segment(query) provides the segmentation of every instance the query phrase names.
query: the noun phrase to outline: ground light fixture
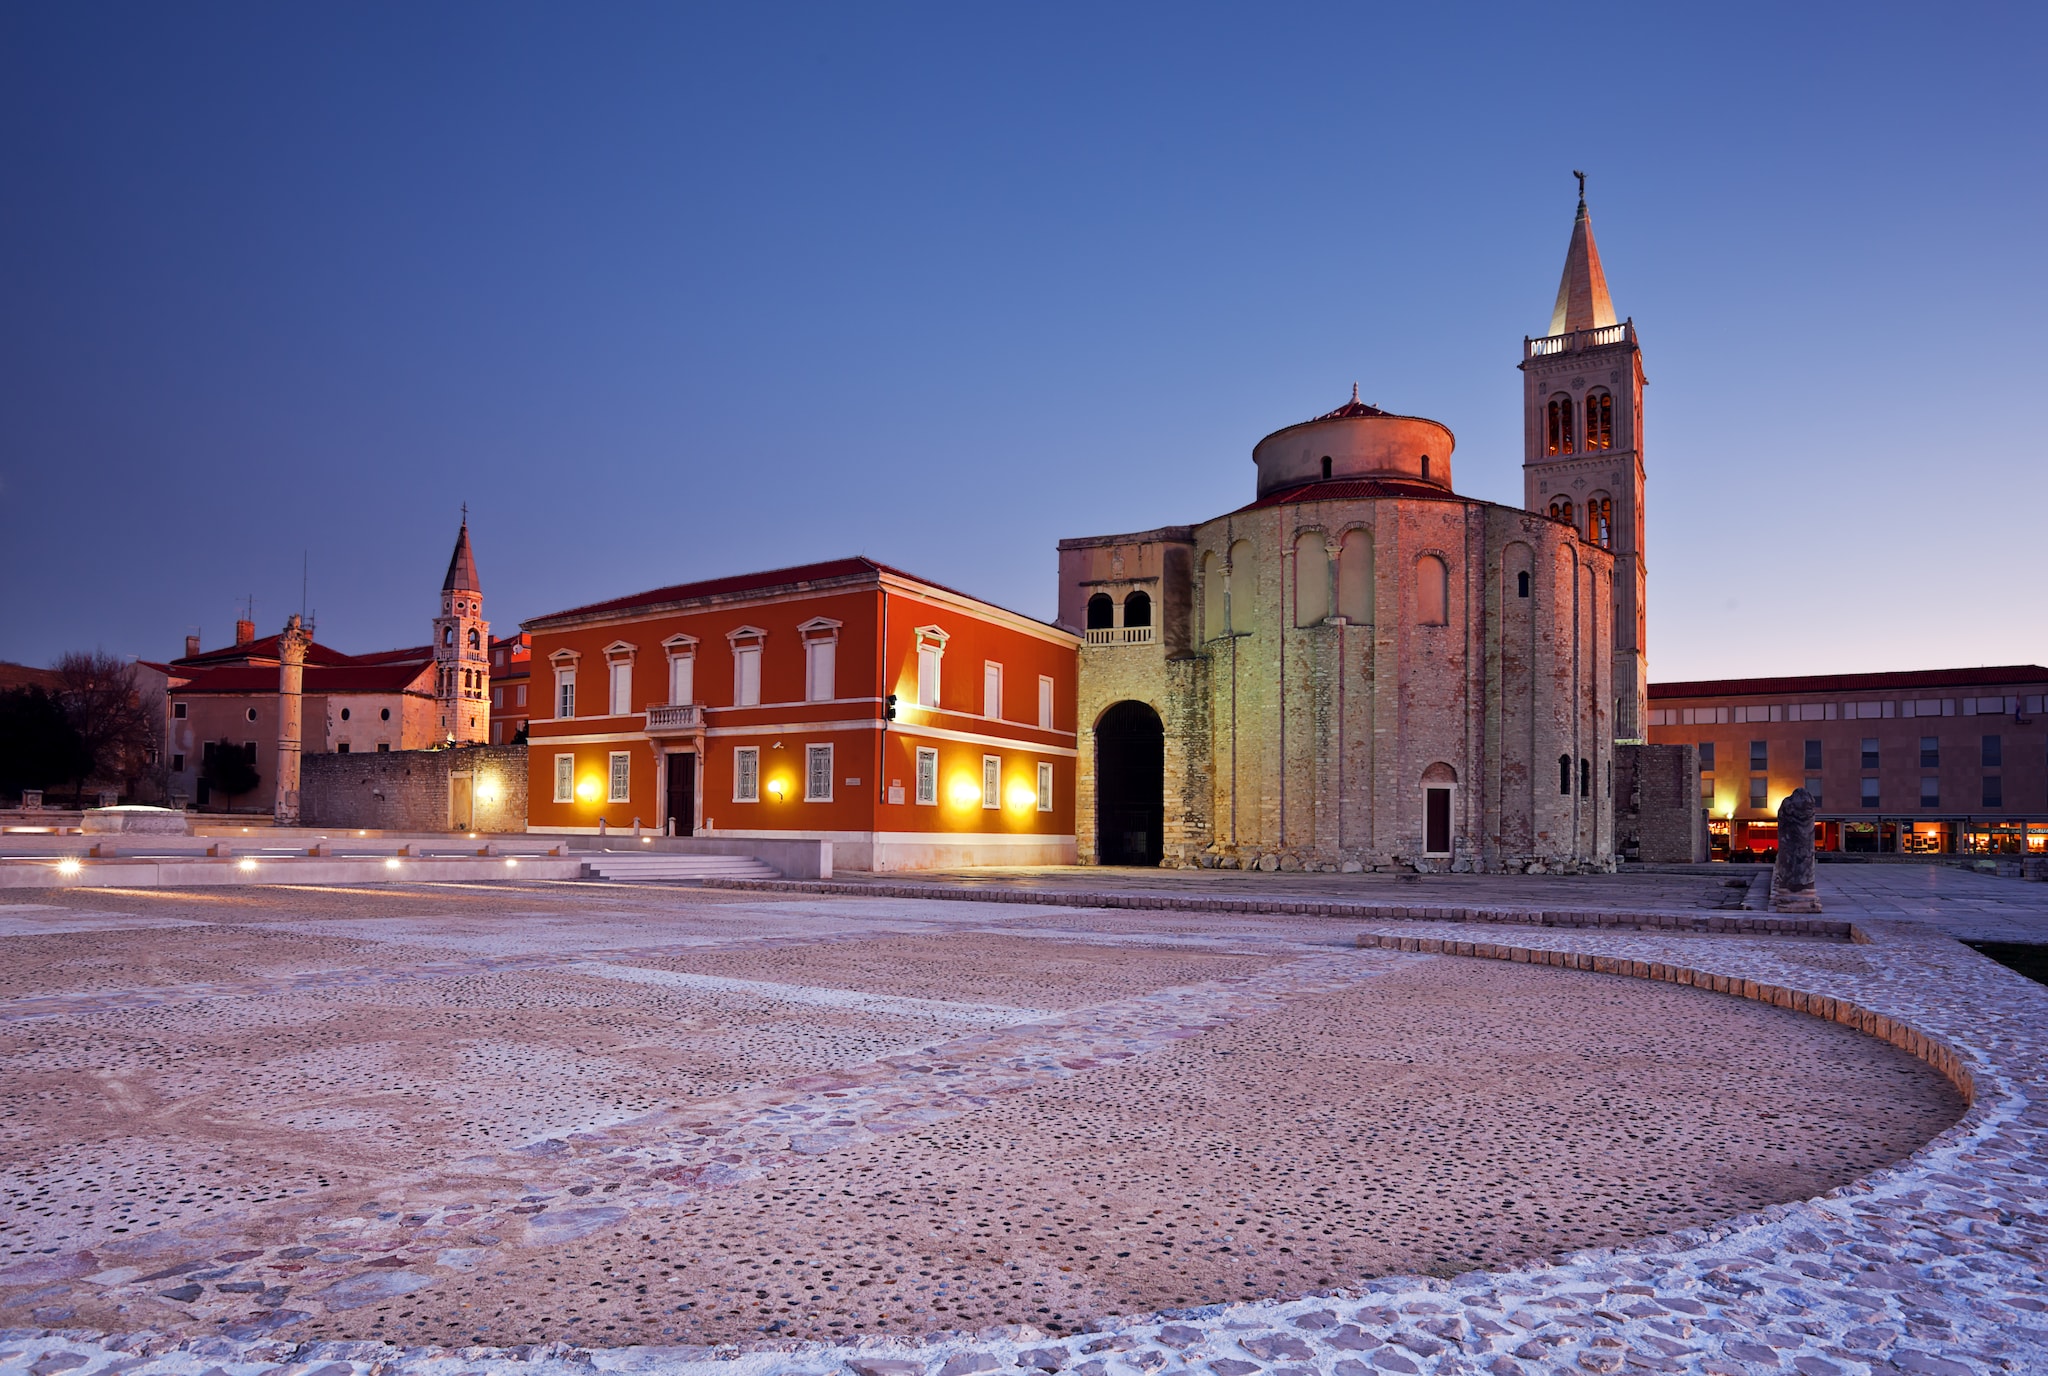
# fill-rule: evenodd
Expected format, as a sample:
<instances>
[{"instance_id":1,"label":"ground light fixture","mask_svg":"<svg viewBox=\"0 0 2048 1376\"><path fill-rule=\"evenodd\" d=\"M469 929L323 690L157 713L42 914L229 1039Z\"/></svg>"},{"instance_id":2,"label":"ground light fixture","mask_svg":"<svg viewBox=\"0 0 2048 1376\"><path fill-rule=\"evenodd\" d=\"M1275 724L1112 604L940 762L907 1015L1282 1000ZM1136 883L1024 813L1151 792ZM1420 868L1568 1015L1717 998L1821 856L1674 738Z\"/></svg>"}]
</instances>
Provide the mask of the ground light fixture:
<instances>
[{"instance_id":1,"label":"ground light fixture","mask_svg":"<svg viewBox=\"0 0 2048 1376\"><path fill-rule=\"evenodd\" d=\"M244 872L253 872L256 868L256 861L252 856L239 861L238 868Z\"/></svg>"},{"instance_id":2,"label":"ground light fixture","mask_svg":"<svg viewBox=\"0 0 2048 1376\"><path fill-rule=\"evenodd\" d=\"M392 870L397 870L400 866L400 861L396 858L388 858L385 862L385 868Z\"/></svg>"},{"instance_id":3,"label":"ground light fixture","mask_svg":"<svg viewBox=\"0 0 2048 1376\"><path fill-rule=\"evenodd\" d=\"M58 862L57 869L60 874L68 877L77 875L81 869L81 863L76 858L66 858Z\"/></svg>"}]
</instances>

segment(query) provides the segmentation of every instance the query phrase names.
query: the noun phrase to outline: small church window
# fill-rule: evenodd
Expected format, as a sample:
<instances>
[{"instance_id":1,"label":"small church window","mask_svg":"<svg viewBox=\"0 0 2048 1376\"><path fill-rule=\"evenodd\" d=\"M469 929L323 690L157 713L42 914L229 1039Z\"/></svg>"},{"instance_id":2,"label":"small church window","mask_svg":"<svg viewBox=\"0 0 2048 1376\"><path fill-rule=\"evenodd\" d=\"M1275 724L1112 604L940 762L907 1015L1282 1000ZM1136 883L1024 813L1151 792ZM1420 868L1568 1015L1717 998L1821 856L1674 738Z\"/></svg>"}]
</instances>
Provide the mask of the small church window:
<instances>
[{"instance_id":1,"label":"small church window","mask_svg":"<svg viewBox=\"0 0 2048 1376\"><path fill-rule=\"evenodd\" d=\"M1611 394L1603 390L1588 395L1586 402L1586 447L1588 451L1611 449L1613 444L1613 400Z\"/></svg>"},{"instance_id":2,"label":"small church window","mask_svg":"<svg viewBox=\"0 0 2048 1376\"><path fill-rule=\"evenodd\" d=\"M472 650L476 650L480 648L480 632L475 628L470 628L468 632L468 648Z\"/></svg>"},{"instance_id":3,"label":"small church window","mask_svg":"<svg viewBox=\"0 0 2048 1376\"><path fill-rule=\"evenodd\" d=\"M1569 796L1571 792L1571 757L1567 754L1561 754L1558 761L1560 785L1560 795Z\"/></svg>"},{"instance_id":4,"label":"small church window","mask_svg":"<svg viewBox=\"0 0 2048 1376\"><path fill-rule=\"evenodd\" d=\"M1129 627L1149 627L1151 623L1151 600L1148 594L1141 590L1133 590L1124 599L1124 626Z\"/></svg>"},{"instance_id":5,"label":"small church window","mask_svg":"<svg viewBox=\"0 0 2048 1376\"><path fill-rule=\"evenodd\" d=\"M1416 616L1418 623L1425 625L1448 625L1448 570L1444 560L1434 555L1423 555L1416 560Z\"/></svg>"},{"instance_id":6,"label":"small church window","mask_svg":"<svg viewBox=\"0 0 2048 1376\"><path fill-rule=\"evenodd\" d=\"M1086 620L1087 630L1110 629L1114 624L1114 601L1107 593L1098 593L1090 597L1087 607Z\"/></svg>"},{"instance_id":7,"label":"small church window","mask_svg":"<svg viewBox=\"0 0 2048 1376\"><path fill-rule=\"evenodd\" d=\"M1561 497L1552 500L1547 511L1551 519L1575 525L1576 510L1575 505L1570 499Z\"/></svg>"},{"instance_id":8,"label":"small church window","mask_svg":"<svg viewBox=\"0 0 2048 1376\"><path fill-rule=\"evenodd\" d=\"M1606 497L1597 497L1589 500L1587 507L1587 532L1589 540L1604 549L1612 549L1612 500Z\"/></svg>"},{"instance_id":9,"label":"small church window","mask_svg":"<svg viewBox=\"0 0 2048 1376\"><path fill-rule=\"evenodd\" d=\"M1327 482L1332 476L1332 457L1326 455L1321 458L1321 478Z\"/></svg>"},{"instance_id":10,"label":"small church window","mask_svg":"<svg viewBox=\"0 0 2048 1376\"><path fill-rule=\"evenodd\" d=\"M1518 597L1525 599L1530 596L1530 575L1526 570L1517 574Z\"/></svg>"},{"instance_id":11,"label":"small church window","mask_svg":"<svg viewBox=\"0 0 2048 1376\"><path fill-rule=\"evenodd\" d=\"M1548 453L1553 455L1575 453L1574 402L1568 394L1558 393L1550 400L1548 410Z\"/></svg>"},{"instance_id":12,"label":"small church window","mask_svg":"<svg viewBox=\"0 0 2048 1376\"><path fill-rule=\"evenodd\" d=\"M1579 762L1579 793L1581 797L1590 796L1590 762L1582 757Z\"/></svg>"},{"instance_id":13,"label":"small church window","mask_svg":"<svg viewBox=\"0 0 2048 1376\"><path fill-rule=\"evenodd\" d=\"M443 645L452 647L455 642L454 636L455 636L454 628L452 627L444 627L443 638Z\"/></svg>"}]
</instances>

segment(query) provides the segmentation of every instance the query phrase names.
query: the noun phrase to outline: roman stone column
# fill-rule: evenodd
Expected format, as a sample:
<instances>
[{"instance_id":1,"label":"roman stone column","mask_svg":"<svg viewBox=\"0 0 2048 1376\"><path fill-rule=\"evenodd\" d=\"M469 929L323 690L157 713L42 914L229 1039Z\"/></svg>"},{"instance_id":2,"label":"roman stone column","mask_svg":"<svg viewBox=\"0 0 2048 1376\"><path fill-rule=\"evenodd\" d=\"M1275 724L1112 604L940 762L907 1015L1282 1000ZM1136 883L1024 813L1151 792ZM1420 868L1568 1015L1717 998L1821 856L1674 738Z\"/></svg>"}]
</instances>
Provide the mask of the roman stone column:
<instances>
[{"instance_id":1,"label":"roman stone column","mask_svg":"<svg viewBox=\"0 0 2048 1376\"><path fill-rule=\"evenodd\" d=\"M280 702L275 811L275 821L281 825L297 825L300 819L300 797L303 669L310 638L297 614L291 616L279 638L280 656Z\"/></svg>"}]
</instances>

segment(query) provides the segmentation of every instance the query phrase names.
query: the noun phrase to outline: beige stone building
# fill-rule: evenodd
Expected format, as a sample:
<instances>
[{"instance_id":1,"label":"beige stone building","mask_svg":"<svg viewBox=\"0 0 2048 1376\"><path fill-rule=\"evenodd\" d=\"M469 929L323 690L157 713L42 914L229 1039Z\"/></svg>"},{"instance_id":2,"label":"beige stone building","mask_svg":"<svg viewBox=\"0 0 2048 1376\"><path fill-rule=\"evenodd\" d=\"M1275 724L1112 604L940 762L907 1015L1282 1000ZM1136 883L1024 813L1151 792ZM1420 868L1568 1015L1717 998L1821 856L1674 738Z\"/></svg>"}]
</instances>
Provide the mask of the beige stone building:
<instances>
[{"instance_id":1,"label":"beige stone building","mask_svg":"<svg viewBox=\"0 0 2048 1376\"><path fill-rule=\"evenodd\" d=\"M1551 334L1523 345L1531 447L1525 461L1532 511L1461 497L1452 486L1453 434L1436 421L1393 414L1358 400L1265 437L1252 452L1258 480L1251 504L1199 524L1060 542L1060 621L1086 634L1079 665L1078 841L1084 862L1289 869L1585 870L1613 866L1615 737L1642 718L1640 372L1632 324L1615 325L1582 200ZM1629 628L1617 630L1617 569Z\"/></svg>"}]
</instances>

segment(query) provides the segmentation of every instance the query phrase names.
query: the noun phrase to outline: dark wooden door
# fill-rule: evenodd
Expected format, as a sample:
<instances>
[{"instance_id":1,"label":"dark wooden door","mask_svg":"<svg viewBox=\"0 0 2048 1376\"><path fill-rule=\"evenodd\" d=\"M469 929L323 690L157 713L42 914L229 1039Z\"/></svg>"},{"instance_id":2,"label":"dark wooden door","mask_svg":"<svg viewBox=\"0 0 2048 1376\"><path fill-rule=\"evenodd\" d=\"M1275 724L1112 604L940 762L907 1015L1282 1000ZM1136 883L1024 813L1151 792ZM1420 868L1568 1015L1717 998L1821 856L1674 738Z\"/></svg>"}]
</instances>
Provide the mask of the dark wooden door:
<instances>
[{"instance_id":1,"label":"dark wooden door","mask_svg":"<svg viewBox=\"0 0 2048 1376\"><path fill-rule=\"evenodd\" d=\"M692 752L671 752L666 755L667 777L667 816L673 823L673 834L680 836L693 835L696 792L696 754Z\"/></svg>"}]
</instances>

